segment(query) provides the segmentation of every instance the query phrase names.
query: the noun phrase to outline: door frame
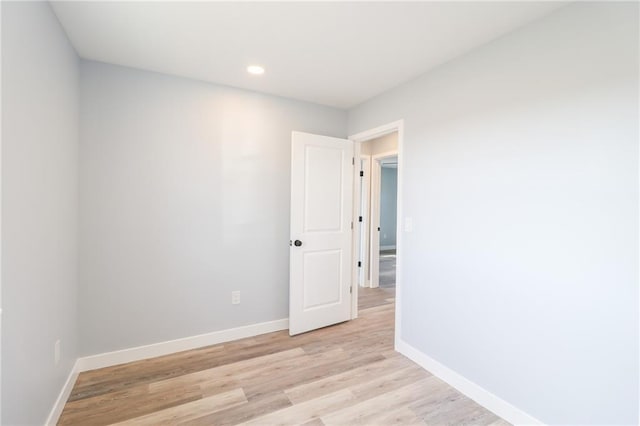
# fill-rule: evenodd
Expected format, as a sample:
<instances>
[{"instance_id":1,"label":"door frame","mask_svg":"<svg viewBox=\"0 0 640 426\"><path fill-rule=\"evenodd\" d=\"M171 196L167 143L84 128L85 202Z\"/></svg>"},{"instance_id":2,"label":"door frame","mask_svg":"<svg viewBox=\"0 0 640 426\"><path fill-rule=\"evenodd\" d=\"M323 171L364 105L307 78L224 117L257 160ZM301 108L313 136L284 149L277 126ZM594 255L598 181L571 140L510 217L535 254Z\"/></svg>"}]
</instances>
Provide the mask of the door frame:
<instances>
[{"instance_id":1,"label":"door frame","mask_svg":"<svg viewBox=\"0 0 640 426\"><path fill-rule=\"evenodd\" d=\"M374 288L379 287L379 269L380 233L377 228L380 222L381 196L381 172L382 174L381 160L398 156L398 151L394 150L371 156L371 181L370 204L369 252L370 276L369 287Z\"/></svg>"},{"instance_id":2,"label":"door frame","mask_svg":"<svg viewBox=\"0 0 640 426\"><path fill-rule=\"evenodd\" d=\"M398 161L397 200L396 247L396 285L395 308L395 349L397 350L400 341L402 326L401 328L402 294L401 290L402 282L402 241L403 237L402 226L404 222L403 211L403 195L404 131L404 120L402 119L357 133L348 138L354 142L354 157L359 158L361 154L361 143L394 132L398 133L397 153ZM352 282L357 283L357 275L358 275L356 254L359 253L359 242L358 233L354 232L353 237L354 256L352 264L353 265ZM358 285L354 285L352 297L352 320L358 317ZM359 202L354 201L354 217L360 216ZM355 169L359 169L354 166L354 179L357 172ZM353 182L358 182L355 178Z\"/></svg>"},{"instance_id":3,"label":"door frame","mask_svg":"<svg viewBox=\"0 0 640 426\"><path fill-rule=\"evenodd\" d=\"M358 271L358 279L357 284L361 287L370 287L370 278L368 275L369 270L370 254L369 250L370 242L370 232L371 186L371 155L367 155L361 154L359 157L364 176L360 177L361 183L359 196L361 200L359 216L363 218L360 224L359 241L359 256L356 260L356 262L361 260L362 264Z\"/></svg>"}]
</instances>

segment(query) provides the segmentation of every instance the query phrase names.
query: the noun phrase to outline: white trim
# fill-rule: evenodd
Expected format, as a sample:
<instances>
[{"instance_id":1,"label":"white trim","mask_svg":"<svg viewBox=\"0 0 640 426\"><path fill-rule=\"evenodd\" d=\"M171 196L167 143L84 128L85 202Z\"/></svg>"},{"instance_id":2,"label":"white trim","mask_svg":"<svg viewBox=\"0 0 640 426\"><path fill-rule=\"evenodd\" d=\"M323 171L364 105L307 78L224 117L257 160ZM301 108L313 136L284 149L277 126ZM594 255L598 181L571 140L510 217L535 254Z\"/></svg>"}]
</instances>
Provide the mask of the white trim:
<instances>
[{"instance_id":1,"label":"white trim","mask_svg":"<svg viewBox=\"0 0 640 426\"><path fill-rule=\"evenodd\" d=\"M79 373L78 366L80 360L76 360L55 402L45 423L46 426L52 426L56 425L67 401L70 395Z\"/></svg>"},{"instance_id":2,"label":"white trim","mask_svg":"<svg viewBox=\"0 0 640 426\"><path fill-rule=\"evenodd\" d=\"M359 174L360 168L361 144L352 140L353 148L353 161L352 178L353 182L352 189L352 217L351 226L352 236L351 273L351 313L350 320L358 319L358 313L359 271L357 267L357 262L360 252L360 246L361 242L358 236L358 232L359 226L356 218L360 215L360 197L355 195L360 193L360 179ZM358 163L356 166L356 159L358 159Z\"/></svg>"},{"instance_id":3,"label":"white trim","mask_svg":"<svg viewBox=\"0 0 640 426\"><path fill-rule=\"evenodd\" d=\"M371 174L371 155L359 155L363 173L361 178L360 197L360 203L358 206L360 211L356 213L364 218L358 229L358 239L359 243L357 260L362 262L358 275L358 284L362 287L368 287L370 282L369 275L369 258L370 234L369 230L371 218L370 215L370 210ZM361 146L360 141L356 145Z\"/></svg>"},{"instance_id":4,"label":"white trim","mask_svg":"<svg viewBox=\"0 0 640 426\"><path fill-rule=\"evenodd\" d=\"M288 329L289 323L287 318L273 321L260 323L229 329L168 341L84 357L78 359L77 366L78 372L86 371L170 354L182 351L189 350L268 333Z\"/></svg>"},{"instance_id":5,"label":"white trim","mask_svg":"<svg viewBox=\"0 0 640 426\"><path fill-rule=\"evenodd\" d=\"M397 207L396 266L396 284L395 307L395 347L397 348L401 337L402 327L401 318L402 320L402 253L403 225L404 221L403 210L403 175L404 171L402 167L403 163L404 149L404 120L401 119L375 128L358 133L348 138L356 142L362 142L397 131L398 132L397 149L398 160L397 203Z\"/></svg>"},{"instance_id":6,"label":"white trim","mask_svg":"<svg viewBox=\"0 0 640 426\"><path fill-rule=\"evenodd\" d=\"M395 131L400 131L404 124L404 120L398 120L391 123L379 126L375 128L358 133L349 137L352 140L358 142L362 142L377 138L378 137L386 135Z\"/></svg>"},{"instance_id":7,"label":"white trim","mask_svg":"<svg viewBox=\"0 0 640 426\"><path fill-rule=\"evenodd\" d=\"M2 184L1 180L2 172L2 157L3 147L2 138L0 134L0 201L2 198ZM1 366L0 369L0 424L2 421L2 387L1 385L2 381L1 376L2 378ZM2 275L2 262L0 261L0 308L2 305ZM1 208L0 211L0 241L2 241L2 219ZM0 5L0 35L2 31L2 8ZM2 102L0 102L0 130L2 127ZM0 43L0 58L2 58L2 43ZM2 68L0 65L0 82L2 81ZM0 323L0 343L2 341L1 336L2 327ZM2 249L1 251L2 244L0 244L0 259L2 258ZM0 99L2 99L2 89L0 84ZM1 358L1 343L0 346L0 366L2 365ZM0 310L0 321L1 323L1 308Z\"/></svg>"},{"instance_id":8,"label":"white trim","mask_svg":"<svg viewBox=\"0 0 640 426\"><path fill-rule=\"evenodd\" d=\"M404 180L403 176L405 172L404 167L404 121L402 120L397 124L398 138L397 144L398 158L397 165L398 169L397 180L397 202L396 257L396 282L395 305L395 320L396 328L394 333L396 346L401 338L402 298L402 292L401 292L403 273L403 263L402 248L404 215L403 217L404 208L403 206Z\"/></svg>"},{"instance_id":9,"label":"white trim","mask_svg":"<svg viewBox=\"0 0 640 426\"><path fill-rule=\"evenodd\" d=\"M479 404L502 418L508 422L515 425L543 425L544 423L525 412L507 402L473 382L423 353L400 338L396 343L396 350L402 354L415 362L423 368L442 380Z\"/></svg>"},{"instance_id":10,"label":"white trim","mask_svg":"<svg viewBox=\"0 0 640 426\"><path fill-rule=\"evenodd\" d=\"M388 151L381 153L375 154L371 156L372 159L377 161L385 159L385 158L396 157L398 154L397 150L391 150L393 151Z\"/></svg>"},{"instance_id":11,"label":"white trim","mask_svg":"<svg viewBox=\"0 0 640 426\"><path fill-rule=\"evenodd\" d=\"M369 266L370 264L369 276L370 288L375 288L379 287L379 267L380 235L380 212L381 208L380 204L381 186L381 166L377 156L372 156L371 167L371 181L370 204L369 251Z\"/></svg>"},{"instance_id":12,"label":"white trim","mask_svg":"<svg viewBox=\"0 0 640 426\"><path fill-rule=\"evenodd\" d=\"M396 245L383 245L385 246L380 246L380 250L389 250L396 249Z\"/></svg>"}]
</instances>

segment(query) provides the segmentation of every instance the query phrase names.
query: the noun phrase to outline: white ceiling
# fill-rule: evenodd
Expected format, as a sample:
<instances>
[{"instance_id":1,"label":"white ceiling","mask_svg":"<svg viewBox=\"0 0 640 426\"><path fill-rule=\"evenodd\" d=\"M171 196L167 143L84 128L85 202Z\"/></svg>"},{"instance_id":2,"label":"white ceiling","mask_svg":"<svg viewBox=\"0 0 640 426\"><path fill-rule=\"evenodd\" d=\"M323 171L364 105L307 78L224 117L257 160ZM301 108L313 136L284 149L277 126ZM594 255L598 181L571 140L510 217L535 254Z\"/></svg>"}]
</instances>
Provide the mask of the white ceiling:
<instances>
[{"instance_id":1,"label":"white ceiling","mask_svg":"<svg viewBox=\"0 0 640 426\"><path fill-rule=\"evenodd\" d=\"M352 107L457 56L542 16L564 4L553 2L307 2L259 3L239 2L83 2L52 2L54 10L78 53L83 58L207 81L342 108ZM259 63L267 69L260 77L247 74L246 66Z\"/></svg>"}]
</instances>

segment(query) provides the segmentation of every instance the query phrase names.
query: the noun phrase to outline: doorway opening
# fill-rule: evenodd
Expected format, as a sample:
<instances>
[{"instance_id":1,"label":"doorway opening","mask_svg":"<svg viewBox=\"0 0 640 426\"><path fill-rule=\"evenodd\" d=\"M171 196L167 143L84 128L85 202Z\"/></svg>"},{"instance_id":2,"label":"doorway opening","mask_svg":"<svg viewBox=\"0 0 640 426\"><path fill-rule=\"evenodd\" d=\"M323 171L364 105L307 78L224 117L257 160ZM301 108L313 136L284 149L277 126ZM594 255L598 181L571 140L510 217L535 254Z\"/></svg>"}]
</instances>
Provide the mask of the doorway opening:
<instances>
[{"instance_id":1,"label":"doorway opening","mask_svg":"<svg viewBox=\"0 0 640 426\"><path fill-rule=\"evenodd\" d=\"M358 284L362 289L359 298L359 308L363 309L395 301L396 277L396 241L397 219L397 131L384 136L362 143L360 156L361 172L359 177L361 214L358 218L357 237L360 243L358 266Z\"/></svg>"},{"instance_id":2,"label":"doorway opening","mask_svg":"<svg viewBox=\"0 0 640 426\"><path fill-rule=\"evenodd\" d=\"M356 225L354 229L354 250L356 269L354 282L357 283L358 293L355 310L361 309L368 309L382 304L395 303L395 330L396 342L399 335L399 296L401 265L400 240L401 182L402 148L402 120L351 137L355 144L356 166L355 197Z\"/></svg>"},{"instance_id":3,"label":"doorway opening","mask_svg":"<svg viewBox=\"0 0 640 426\"><path fill-rule=\"evenodd\" d=\"M379 255L378 264L378 274L377 279L379 287L391 289L395 292L396 270L396 241L397 219L397 155L392 157L387 157L377 161L380 172L380 182L379 191L372 192L372 198L378 198L379 225L377 247L377 251Z\"/></svg>"},{"instance_id":4,"label":"doorway opening","mask_svg":"<svg viewBox=\"0 0 640 426\"><path fill-rule=\"evenodd\" d=\"M397 142L398 132L396 131L361 143L359 160L361 168L359 175L359 193L361 212L358 218L358 238L360 245L358 265L359 269L358 282L360 287L385 289L385 294L391 298L395 298L396 263L397 176Z\"/></svg>"},{"instance_id":5,"label":"doorway opening","mask_svg":"<svg viewBox=\"0 0 640 426\"><path fill-rule=\"evenodd\" d=\"M369 258L368 267L366 273L367 281L360 284L364 287L376 288L380 287L395 290L396 272L397 196L397 131L390 134L363 144L366 149L367 143L371 144L368 148L372 151L371 158L371 180L368 194L370 210L370 217L368 223L368 228L362 228L360 237L362 244L369 247L369 252L365 255ZM364 199L368 195L363 191L361 195ZM395 149L389 152L390 148Z\"/></svg>"}]
</instances>

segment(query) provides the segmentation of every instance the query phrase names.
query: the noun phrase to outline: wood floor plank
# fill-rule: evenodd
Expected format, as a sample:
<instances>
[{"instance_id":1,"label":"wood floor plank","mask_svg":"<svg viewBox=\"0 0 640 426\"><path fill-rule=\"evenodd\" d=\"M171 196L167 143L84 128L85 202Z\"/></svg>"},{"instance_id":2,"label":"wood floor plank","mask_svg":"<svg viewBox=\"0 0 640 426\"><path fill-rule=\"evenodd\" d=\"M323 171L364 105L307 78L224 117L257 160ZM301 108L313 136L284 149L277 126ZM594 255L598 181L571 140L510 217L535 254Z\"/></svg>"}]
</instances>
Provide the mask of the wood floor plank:
<instances>
[{"instance_id":1,"label":"wood floor plank","mask_svg":"<svg viewBox=\"0 0 640 426\"><path fill-rule=\"evenodd\" d=\"M434 376L431 385L425 392L409 404L409 408L422 418L432 415L430 413L440 410L447 409L448 404L458 399L463 397L463 395L440 380Z\"/></svg>"},{"instance_id":2,"label":"wood floor plank","mask_svg":"<svg viewBox=\"0 0 640 426\"><path fill-rule=\"evenodd\" d=\"M201 390L206 390L210 396L215 388L220 388L225 389L238 383L238 380L248 375L251 376L258 374L265 369L273 369L281 365L291 365L296 359L306 356L305 352L300 348L296 348L288 350L240 361L168 379L157 381L149 384L149 389L154 390L167 389L186 386L200 386Z\"/></svg>"},{"instance_id":3,"label":"wood floor plank","mask_svg":"<svg viewBox=\"0 0 640 426\"><path fill-rule=\"evenodd\" d=\"M321 417L322 421L327 425L362 425L375 424L376 418L383 413L387 413L393 410L399 409L407 405L418 395L421 393L431 377L427 377L419 380L418 381L368 399L350 406L326 416Z\"/></svg>"},{"instance_id":4,"label":"wood floor plank","mask_svg":"<svg viewBox=\"0 0 640 426\"><path fill-rule=\"evenodd\" d=\"M276 380L264 381L258 384L249 384L244 387L246 393L248 397L253 397L278 390L286 389L294 385L307 383L316 380L321 377L332 375L346 371L358 365L379 361L385 358L378 354L363 354L340 360L329 360L325 362L312 364L300 367L293 372L279 376Z\"/></svg>"},{"instance_id":5,"label":"wood floor plank","mask_svg":"<svg viewBox=\"0 0 640 426\"><path fill-rule=\"evenodd\" d=\"M321 419L317 418L315 419L314 419L301 425L302 426L325 426Z\"/></svg>"},{"instance_id":6,"label":"wood floor plank","mask_svg":"<svg viewBox=\"0 0 640 426\"><path fill-rule=\"evenodd\" d=\"M423 426L428 424L413 412L413 411L406 407L400 407L400 408L386 412L377 413L368 420L370 425L383 425L388 426L392 425L415 426Z\"/></svg>"},{"instance_id":7,"label":"wood floor plank","mask_svg":"<svg viewBox=\"0 0 640 426\"><path fill-rule=\"evenodd\" d=\"M71 401L122 389L134 384L147 383L162 377L179 375L184 365L190 362L198 362L202 359L211 358L224 352L224 345L217 345L169 355L90 371L80 374L73 389L69 400Z\"/></svg>"},{"instance_id":8,"label":"wood floor plank","mask_svg":"<svg viewBox=\"0 0 640 426\"><path fill-rule=\"evenodd\" d=\"M247 403L247 400L242 389L237 389L187 403L174 407L162 410L143 416L134 418L117 424L121 426L125 425L130 426L153 426L163 424L178 424L220 411L225 409Z\"/></svg>"},{"instance_id":9,"label":"wood floor plank","mask_svg":"<svg viewBox=\"0 0 640 426\"><path fill-rule=\"evenodd\" d=\"M264 395L251 399L245 404L210 414L191 420L183 422L182 425L187 426L212 426L210 425L222 426L237 425L249 421L254 418L267 414L292 405L287 396L282 392L276 392L270 394Z\"/></svg>"},{"instance_id":10,"label":"wood floor plank","mask_svg":"<svg viewBox=\"0 0 640 426\"><path fill-rule=\"evenodd\" d=\"M243 424L247 425L293 425L301 424L312 421L351 405L355 402L355 398L349 389L343 389L317 398L314 398L268 414L264 416L258 417Z\"/></svg>"},{"instance_id":11,"label":"wood floor plank","mask_svg":"<svg viewBox=\"0 0 640 426\"><path fill-rule=\"evenodd\" d=\"M490 423L488 426L511 426L511 424L504 420L500 418L497 419L499 420L496 420Z\"/></svg>"},{"instance_id":12,"label":"wood floor plank","mask_svg":"<svg viewBox=\"0 0 640 426\"><path fill-rule=\"evenodd\" d=\"M412 362L404 358L396 358L386 359L363 365L345 372L333 375L327 376L312 382L296 386L285 390L291 401L295 404L315 398L343 389L362 384L375 379L388 372L410 366Z\"/></svg>"},{"instance_id":13,"label":"wood floor plank","mask_svg":"<svg viewBox=\"0 0 640 426\"><path fill-rule=\"evenodd\" d=\"M480 406L466 396L457 393L456 395L440 401L436 408L422 413L421 418L429 424L440 424L447 422L454 424L488 425L498 419L496 415Z\"/></svg>"},{"instance_id":14,"label":"wood floor plank","mask_svg":"<svg viewBox=\"0 0 640 426\"><path fill-rule=\"evenodd\" d=\"M352 392L361 400L367 399L382 395L432 376L428 372L415 365L399 369L391 370L385 374L378 376L367 382L356 385L351 388Z\"/></svg>"},{"instance_id":15,"label":"wood floor plank","mask_svg":"<svg viewBox=\"0 0 640 426\"><path fill-rule=\"evenodd\" d=\"M69 401L66 405L57 424L64 425L84 424L105 425L154 412L200 399L202 395L200 388L196 386L164 389L157 391L151 391L146 383L130 387L124 390L98 395L80 400Z\"/></svg>"},{"instance_id":16,"label":"wood floor plank","mask_svg":"<svg viewBox=\"0 0 640 426\"><path fill-rule=\"evenodd\" d=\"M94 380L88 385L83 381L78 389L73 390L71 400L78 399L119 390L134 384L149 383L175 377L261 356L272 354L295 347L285 336L280 332L278 338L264 343L247 346L242 350L234 350L232 344L216 345L209 351L200 350L193 356L189 356L188 352L150 359L115 367L113 371L108 369L101 373L104 377L100 380Z\"/></svg>"}]
</instances>

